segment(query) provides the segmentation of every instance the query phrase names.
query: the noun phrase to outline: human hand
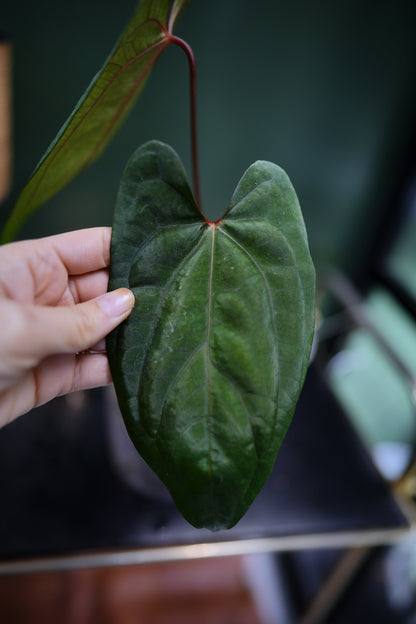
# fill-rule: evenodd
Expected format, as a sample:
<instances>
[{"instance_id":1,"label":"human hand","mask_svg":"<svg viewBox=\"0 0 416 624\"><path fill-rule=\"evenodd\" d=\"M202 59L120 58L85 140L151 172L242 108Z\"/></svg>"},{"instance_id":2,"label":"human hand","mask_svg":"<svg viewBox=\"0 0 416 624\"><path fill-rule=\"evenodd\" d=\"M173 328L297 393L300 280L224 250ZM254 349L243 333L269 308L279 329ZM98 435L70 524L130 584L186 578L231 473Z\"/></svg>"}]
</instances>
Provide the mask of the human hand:
<instances>
[{"instance_id":1,"label":"human hand","mask_svg":"<svg viewBox=\"0 0 416 624\"><path fill-rule=\"evenodd\" d=\"M55 397L72 391L106 385L112 381L105 352L104 337L130 314L134 304L132 291L122 288L107 294L111 228L103 227L81 230L44 238L13 243L0 247L0 426ZM99 353L83 353L89 349Z\"/></svg>"}]
</instances>

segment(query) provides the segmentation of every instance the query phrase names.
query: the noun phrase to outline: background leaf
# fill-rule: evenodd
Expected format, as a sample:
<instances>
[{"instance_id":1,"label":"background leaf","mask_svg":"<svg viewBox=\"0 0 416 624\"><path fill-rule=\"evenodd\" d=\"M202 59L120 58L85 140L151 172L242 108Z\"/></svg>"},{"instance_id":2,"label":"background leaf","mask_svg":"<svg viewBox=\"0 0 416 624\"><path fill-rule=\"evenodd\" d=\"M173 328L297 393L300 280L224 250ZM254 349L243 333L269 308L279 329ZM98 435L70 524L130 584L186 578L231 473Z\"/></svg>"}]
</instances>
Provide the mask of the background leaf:
<instances>
[{"instance_id":1,"label":"background leaf","mask_svg":"<svg viewBox=\"0 0 416 624\"><path fill-rule=\"evenodd\" d=\"M2 242L7 242L13 239L20 226L33 211L59 191L87 166L98 157L130 110L143 88L154 64L169 42L168 27L167 23L170 0L142 0L115 48L101 70L95 77L70 116L42 158L18 199L11 215L2 233ZM174 0L169 22L170 29L186 4L186 0Z\"/></svg>"},{"instance_id":2,"label":"background leaf","mask_svg":"<svg viewBox=\"0 0 416 624\"><path fill-rule=\"evenodd\" d=\"M189 4L190 0L174 0L170 13L169 22L169 31L172 32L176 21L186 6Z\"/></svg>"},{"instance_id":3,"label":"background leaf","mask_svg":"<svg viewBox=\"0 0 416 624\"><path fill-rule=\"evenodd\" d=\"M309 253L303 220L295 193L285 173L274 164L260 161L250 167L240 181L224 218L216 225L208 222L198 213L180 161L171 147L152 141L137 150L129 162L122 180L114 214L110 287L129 286L135 293L136 305L130 318L108 337L108 354L119 402L130 435L138 450L168 487L179 510L192 525L216 530L233 526L249 507L269 474L293 413L308 365L314 322L314 269Z\"/></svg>"}]
</instances>

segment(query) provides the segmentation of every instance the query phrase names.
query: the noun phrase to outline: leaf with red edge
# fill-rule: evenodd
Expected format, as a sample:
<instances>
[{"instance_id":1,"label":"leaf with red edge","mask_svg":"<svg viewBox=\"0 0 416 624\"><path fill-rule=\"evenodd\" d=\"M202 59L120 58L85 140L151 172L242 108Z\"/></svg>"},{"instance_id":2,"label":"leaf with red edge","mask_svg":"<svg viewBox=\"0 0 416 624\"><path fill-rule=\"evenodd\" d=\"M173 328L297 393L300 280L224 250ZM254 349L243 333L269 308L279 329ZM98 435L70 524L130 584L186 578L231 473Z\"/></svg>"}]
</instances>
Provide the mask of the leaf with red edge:
<instances>
[{"instance_id":1,"label":"leaf with red edge","mask_svg":"<svg viewBox=\"0 0 416 624\"><path fill-rule=\"evenodd\" d=\"M33 211L59 191L99 156L130 110L141 92L154 65L161 53L170 42L172 30L179 15L189 0L174 0L170 11L171 0L142 0L116 46L101 70L94 78L72 113L42 158L19 197L12 213L2 233L2 242L10 241L27 218Z\"/></svg>"}]
</instances>

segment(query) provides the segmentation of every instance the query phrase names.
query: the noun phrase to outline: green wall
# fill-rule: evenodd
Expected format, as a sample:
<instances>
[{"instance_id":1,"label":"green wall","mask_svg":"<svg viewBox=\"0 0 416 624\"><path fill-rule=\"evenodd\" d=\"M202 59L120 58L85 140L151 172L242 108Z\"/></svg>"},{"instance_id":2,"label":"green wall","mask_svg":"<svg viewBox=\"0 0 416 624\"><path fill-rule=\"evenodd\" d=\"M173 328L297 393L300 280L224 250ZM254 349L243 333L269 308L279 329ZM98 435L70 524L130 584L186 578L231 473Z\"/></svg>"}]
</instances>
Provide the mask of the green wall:
<instances>
[{"instance_id":1,"label":"green wall","mask_svg":"<svg viewBox=\"0 0 416 624\"><path fill-rule=\"evenodd\" d=\"M341 0L337 2L214 0L191 0L176 31L193 46L198 62L199 125L203 199L206 213L215 218L222 214L242 172L256 159L271 159L287 170L299 195L309 233L313 256L319 267L357 260L401 164L403 151L416 120L416 38L414 34L416 3L404 0L371 2ZM40 157L107 56L134 9L135 0L74 0L69 4L46 0L13 2L9 0L0 8L0 24L8 33L14 45L14 113L15 169L13 193L2 208L4 217ZM91 225L110 224L118 181L129 155L138 145L153 137L172 143L189 169L188 75L185 57L180 49L170 49L163 55L134 111L102 158L30 219L20 236L35 236Z\"/></svg>"}]
</instances>

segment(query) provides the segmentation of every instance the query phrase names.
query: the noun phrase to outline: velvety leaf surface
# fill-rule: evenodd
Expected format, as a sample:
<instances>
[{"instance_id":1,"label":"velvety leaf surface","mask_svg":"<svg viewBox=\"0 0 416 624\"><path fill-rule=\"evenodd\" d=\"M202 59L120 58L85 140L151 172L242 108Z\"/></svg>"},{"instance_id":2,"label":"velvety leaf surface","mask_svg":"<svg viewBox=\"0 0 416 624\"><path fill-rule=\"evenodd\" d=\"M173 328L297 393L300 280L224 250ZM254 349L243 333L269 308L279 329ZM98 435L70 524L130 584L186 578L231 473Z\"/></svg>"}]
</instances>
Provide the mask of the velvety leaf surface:
<instances>
[{"instance_id":1,"label":"velvety leaf surface","mask_svg":"<svg viewBox=\"0 0 416 624\"><path fill-rule=\"evenodd\" d=\"M246 511L268 477L290 421L306 373L313 334L315 273L309 253L303 220L294 189L284 171L270 162L258 161L243 175L224 217L215 224L206 221L196 207L180 161L173 150L160 142L151 142L138 149L128 163L120 187L113 224L110 288L126 286L133 290L137 301L132 315L108 339L108 353L119 402L130 435L140 453L166 484L179 510L192 525L216 530L233 526Z\"/></svg>"},{"instance_id":2,"label":"velvety leaf surface","mask_svg":"<svg viewBox=\"0 0 416 624\"><path fill-rule=\"evenodd\" d=\"M42 158L18 199L11 215L2 233L2 242L7 242L12 239L29 214L59 191L87 166L97 158L124 119L142 90L154 64L169 42L169 34L172 30L176 19L189 0L174 0L169 17L168 15L170 0L141 0L123 35L101 70L94 78L72 113Z\"/></svg>"}]
</instances>

